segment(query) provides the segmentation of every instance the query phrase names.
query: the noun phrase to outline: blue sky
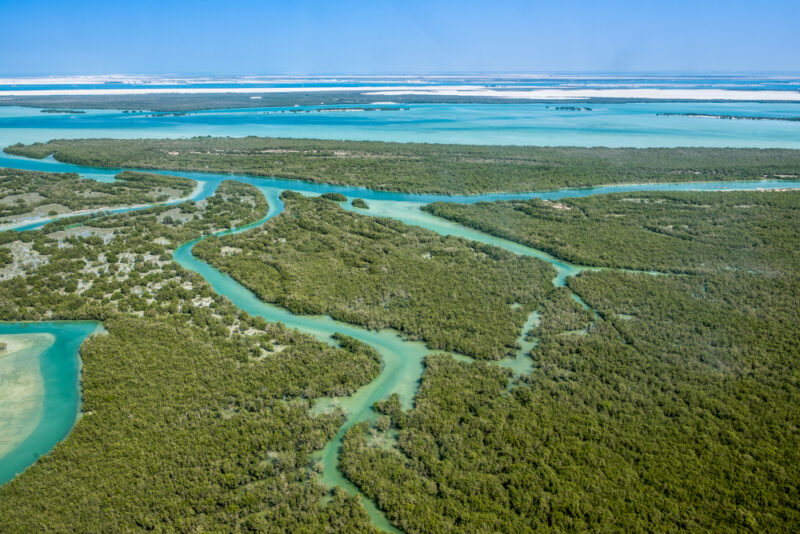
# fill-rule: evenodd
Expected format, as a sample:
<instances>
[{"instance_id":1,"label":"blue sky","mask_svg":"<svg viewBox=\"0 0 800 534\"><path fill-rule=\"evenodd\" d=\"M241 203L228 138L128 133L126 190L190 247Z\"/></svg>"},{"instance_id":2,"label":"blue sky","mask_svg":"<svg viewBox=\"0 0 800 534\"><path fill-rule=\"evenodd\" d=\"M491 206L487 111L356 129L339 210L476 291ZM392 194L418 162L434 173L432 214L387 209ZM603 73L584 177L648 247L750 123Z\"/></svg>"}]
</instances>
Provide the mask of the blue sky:
<instances>
[{"instance_id":1,"label":"blue sky","mask_svg":"<svg viewBox=\"0 0 800 534\"><path fill-rule=\"evenodd\" d=\"M196 73L205 74L476 72L800 72L800 11L796 1L623 0L554 2L492 0L488 1L401 1L210 1L202 0L74 1L0 0L0 74Z\"/></svg>"}]
</instances>

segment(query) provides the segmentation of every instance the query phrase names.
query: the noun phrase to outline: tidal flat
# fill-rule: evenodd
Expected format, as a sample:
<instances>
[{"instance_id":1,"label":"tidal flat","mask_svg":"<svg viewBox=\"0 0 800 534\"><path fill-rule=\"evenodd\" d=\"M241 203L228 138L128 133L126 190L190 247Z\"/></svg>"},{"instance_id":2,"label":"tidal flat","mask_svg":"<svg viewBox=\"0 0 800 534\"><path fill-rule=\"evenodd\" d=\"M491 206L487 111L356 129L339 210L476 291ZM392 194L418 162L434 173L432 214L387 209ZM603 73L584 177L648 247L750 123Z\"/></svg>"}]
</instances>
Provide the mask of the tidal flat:
<instances>
[{"instance_id":1,"label":"tidal flat","mask_svg":"<svg viewBox=\"0 0 800 534\"><path fill-rule=\"evenodd\" d=\"M0 335L0 347L5 346L5 350L0 350L0 457L4 456L27 438L39 423L43 407L44 383L40 370L39 355L56 341L52 334L34 334Z\"/></svg>"}]
</instances>

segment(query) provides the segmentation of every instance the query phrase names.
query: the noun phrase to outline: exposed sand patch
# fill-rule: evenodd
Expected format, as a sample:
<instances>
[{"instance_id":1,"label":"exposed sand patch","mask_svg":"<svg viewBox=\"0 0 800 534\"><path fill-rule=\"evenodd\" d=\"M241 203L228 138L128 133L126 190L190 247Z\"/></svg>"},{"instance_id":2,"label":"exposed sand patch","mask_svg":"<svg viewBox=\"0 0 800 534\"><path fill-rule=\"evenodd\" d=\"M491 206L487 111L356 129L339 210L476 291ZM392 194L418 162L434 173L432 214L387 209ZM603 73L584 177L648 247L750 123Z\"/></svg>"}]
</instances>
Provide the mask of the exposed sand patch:
<instances>
[{"instance_id":1,"label":"exposed sand patch","mask_svg":"<svg viewBox=\"0 0 800 534\"><path fill-rule=\"evenodd\" d=\"M223 246L220 251L220 252L222 256L237 255L242 253L242 249L235 247Z\"/></svg>"},{"instance_id":2,"label":"exposed sand patch","mask_svg":"<svg viewBox=\"0 0 800 534\"><path fill-rule=\"evenodd\" d=\"M0 458L12 450L28 437L39 423L42 414L44 395L44 383L40 371L39 354L53 344L55 337L50 334L40 333L36 334L0 335L0 343L4 343L8 346L0 355Z\"/></svg>"},{"instance_id":3,"label":"exposed sand patch","mask_svg":"<svg viewBox=\"0 0 800 534\"><path fill-rule=\"evenodd\" d=\"M36 340L26 335L0 335L0 357L6 357L20 351L32 347Z\"/></svg>"},{"instance_id":4,"label":"exposed sand patch","mask_svg":"<svg viewBox=\"0 0 800 534\"><path fill-rule=\"evenodd\" d=\"M15 241L3 246L11 250L12 256L12 263L0 268L0 280L5 280L21 276L24 272L26 268L36 269L39 265L45 264L49 262L49 257L40 255L33 247L33 244L20 241Z\"/></svg>"},{"instance_id":5,"label":"exposed sand patch","mask_svg":"<svg viewBox=\"0 0 800 534\"><path fill-rule=\"evenodd\" d=\"M17 201L20 201L26 204L31 204L40 202L47 199L41 195L37 191L32 193L18 194L14 195L10 195L0 199L0 205L7 206L13 206L17 205Z\"/></svg>"}]
</instances>

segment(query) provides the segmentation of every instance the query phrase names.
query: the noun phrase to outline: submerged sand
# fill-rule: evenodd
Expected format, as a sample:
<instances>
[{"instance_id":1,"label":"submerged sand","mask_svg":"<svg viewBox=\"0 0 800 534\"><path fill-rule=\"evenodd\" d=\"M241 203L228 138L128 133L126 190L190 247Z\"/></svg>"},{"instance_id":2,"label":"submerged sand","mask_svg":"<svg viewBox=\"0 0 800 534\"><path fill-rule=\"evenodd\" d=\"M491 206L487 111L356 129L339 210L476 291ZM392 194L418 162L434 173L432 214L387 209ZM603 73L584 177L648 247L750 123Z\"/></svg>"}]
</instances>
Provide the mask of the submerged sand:
<instances>
[{"instance_id":1,"label":"submerged sand","mask_svg":"<svg viewBox=\"0 0 800 534\"><path fill-rule=\"evenodd\" d=\"M36 334L0 335L0 343L6 343L6 349L0 352L0 458L15 448L30 435L39 423L42 415L44 396L44 383L40 370L39 355L55 341L54 335L43 333Z\"/></svg>"}]
</instances>

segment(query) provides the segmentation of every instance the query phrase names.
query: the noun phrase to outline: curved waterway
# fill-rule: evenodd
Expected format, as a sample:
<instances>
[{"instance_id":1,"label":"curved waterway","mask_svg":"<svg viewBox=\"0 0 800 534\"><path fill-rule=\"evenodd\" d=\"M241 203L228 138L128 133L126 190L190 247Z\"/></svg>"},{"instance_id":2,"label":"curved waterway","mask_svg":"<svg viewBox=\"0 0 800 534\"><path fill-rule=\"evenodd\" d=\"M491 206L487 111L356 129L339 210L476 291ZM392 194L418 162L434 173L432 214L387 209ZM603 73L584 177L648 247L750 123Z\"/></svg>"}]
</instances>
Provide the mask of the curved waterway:
<instances>
[{"instance_id":1,"label":"curved waterway","mask_svg":"<svg viewBox=\"0 0 800 534\"><path fill-rule=\"evenodd\" d=\"M195 257L191 252L198 239L182 245L175 251L174 258L181 266L202 276L216 292L229 298L233 304L252 315L262 317L268 321L281 323L290 328L295 328L331 345L339 345L332 336L337 333L343 333L368 344L380 353L383 363L382 371L375 380L363 386L352 396L318 399L313 409L318 412L339 407L346 413L346 419L335 435L313 458L323 466L319 481L328 488L341 487L350 493L358 496L376 526L386 531L397 532L371 500L367 499L338 469L338 460L344 434L355 423L373 420L376 415L372 408L375 402L397 393L404 409L411 409L423 370L422 362L425 356L433 352L420 342L407 341L396 331L388 329L378 331L368 330L324 316L301 316L260 300L249 290L230 277ZM567 275L579 273L580 268L559 261L540 252L503 240L491 243L492 237L464 228L459 235L468 239L474 234L477 240L498 245L507 244L513 252L549 259L558 264L554 283L562 284ZM529 318L519 339L520 349L516 357L503 360L497 363L513 370L517 374L529 373L533 366L529 353L535 342L525 341L525 334L535 323L538 315L535 311ZM281 190L268 187L260 187L269 204L269 212L259 221L236 229L220 232L217 236L238 233L260 226L284 210L279 197ZM437 226L429 225L432 230L437 231Z\"/></svg>"},{"instance_id":2,"label":"curved waterway","mask_svg":"<svg viewBox=\"0 0 800 534\"><path fill-rule=\"evenodd\" d=\"M6 344L6 349L0 352L0 461L0 484L9 481L67 436L79 416L80 402L79 374L80 370L79 347L88 336L102 328L99 323L90 321L74 321L76 322L0 323L0 343Z\"/></svg>"}]
</instances>

